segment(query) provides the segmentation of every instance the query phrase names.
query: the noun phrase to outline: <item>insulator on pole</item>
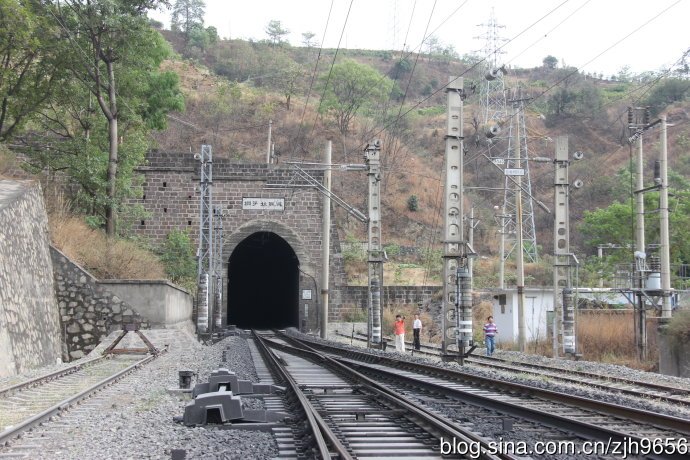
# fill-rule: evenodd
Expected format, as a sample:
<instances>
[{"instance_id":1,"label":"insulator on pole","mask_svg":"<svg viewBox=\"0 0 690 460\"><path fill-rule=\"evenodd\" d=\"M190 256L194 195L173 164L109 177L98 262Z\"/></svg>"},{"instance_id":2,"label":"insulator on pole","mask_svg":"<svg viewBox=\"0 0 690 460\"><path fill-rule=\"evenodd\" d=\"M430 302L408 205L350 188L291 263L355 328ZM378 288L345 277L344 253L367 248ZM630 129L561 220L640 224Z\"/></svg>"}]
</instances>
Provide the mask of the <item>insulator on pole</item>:
<instances>
[{"instance_id":1,"label":"insulator on pole","mask_svg":"<svg viewBox=\"0 0 690 460\"><path fill-rule=\"evenodd\" d=\"M501 129L499 125L491 125L486 127L485 136L490 139L493 138L498 135L501 131Z\"/></svg>"},{"instance_id":2,"label":"insulator on pole","mask_svg":"<svg viewBox=\"0 0 690 460\"><path fill-rule=\"evenodd\" d=\"M658 185L659 184L661 183L661 164L660 160L655 160L654 167L654 183Z\"/></svg>"}]
</instances>

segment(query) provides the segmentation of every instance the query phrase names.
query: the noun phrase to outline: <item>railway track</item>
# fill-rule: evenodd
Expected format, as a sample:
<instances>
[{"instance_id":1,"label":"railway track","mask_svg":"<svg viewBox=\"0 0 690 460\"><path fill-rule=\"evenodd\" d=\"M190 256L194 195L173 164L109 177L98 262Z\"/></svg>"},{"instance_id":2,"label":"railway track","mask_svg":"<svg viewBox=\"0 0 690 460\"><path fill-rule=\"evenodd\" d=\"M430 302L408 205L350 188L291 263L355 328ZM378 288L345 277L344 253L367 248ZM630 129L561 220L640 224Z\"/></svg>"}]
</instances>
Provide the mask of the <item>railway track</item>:
<instances>
[{"instance_id":1,"label":"railway track","mask_svg":"<svg viewBox=\"0 0 690 460\"><path fill-rule=\"evenodd\" d=\"M0 447L10 444L13 439L20 436L25 432L66 411L76 404L154 359L155 355L144 357L121 354L116 356L103 356L70 366L55 372L37 377L0 390L0 442Z\"/></svg>"},{"instance_id":2,"label":"railway track","mask_svg":"<svg viewBox=\"0 0 690 460\"><path fill-rule=\"evenodd\" d=\"M492 356L473 355L465 359L466 364L540 378L546 378L551 380L565 383L583 385L601 390L648 400L652 399L674 405L690 407L690 389L610 375L563 368L563 367L524 362ZM413 352L418 355L438 358L441 352L440 348L422 344L422 350ZM360 342L367 342L362 337L339 334Z\"/></svg>"},{"instance_id":3,"label":"railway track","mask_svg":"<svg viewBox=\"0 0 690 460\"><path fill-rule=\"evenodd\" d=\"M396 386L397 390L403 394L414 394L431 405L453 409L467 403L480 407L489 408L520 423L525 420L565 431L573 436L589 441L642 444L654 439L674 439L680 444L651 458L684 458L676 452L678 447L687 453L687 440L690 433L690 421L660 414L508 382L494 380L440 367L415 363L386 356L349 350L315 341L307 340L308 345L334 355L338 361L357 369L361 373ZM462 414L465 409L456 409L456 414ZM297 340L294 336L289 340Z\"/></svg>"},{"instance_id":4,"label":"railway track","mask_svg":"<svg viewBox=\"0 0 690 460\"><path fill-rule=\"evenodd\" d=\"M298 448L292 452L284 450L279 454L280 458L305 456L309 458L372 459L415 458L444 459L440 440L444 438L468 446L477 446L477 456L460 455L453 458L511 459L516 457L503 454L498 455L487 452L490 447L486 439L469 430L454 425L451 421L387 387L336 361L303 345L299 348L287 344L284 340L259 334L255 334L263 354L291 390L292 406L298 406L305 419L307 427Z\"/></svg>"}]
</instances>

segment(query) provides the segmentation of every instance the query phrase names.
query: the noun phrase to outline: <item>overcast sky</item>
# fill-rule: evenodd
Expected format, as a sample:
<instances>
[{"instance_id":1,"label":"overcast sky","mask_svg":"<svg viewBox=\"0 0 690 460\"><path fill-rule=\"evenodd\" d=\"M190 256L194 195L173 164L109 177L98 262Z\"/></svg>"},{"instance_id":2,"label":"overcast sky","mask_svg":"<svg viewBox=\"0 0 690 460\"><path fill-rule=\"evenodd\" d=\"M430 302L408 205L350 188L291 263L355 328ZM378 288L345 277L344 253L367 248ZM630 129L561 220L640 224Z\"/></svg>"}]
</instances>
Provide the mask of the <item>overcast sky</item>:
<instances>
[{"instance_id":1,"label":"overcast sky","mask_svg":"<svg viewBox=\"0 0 690 460\"><path fill-rule=\"evenodd\" d=\"M513 66L526 67L540 66L545 55L553 55L567 65L610 76L626 65L636 72L662 69L676 62L690 46L688 23L690 19L690 0L404 0L255 0L243 1L221 0L206 0L205 26L214 25L222 38L267 39L265 30L269 20L278 20L290 33L287 40L293 45L301 46L304 32L316 33L314 41L327 47L337 47L342 33L341 48L388 49L418 51L426 36L433 35L444 45L452 45L459 54L478 52L485 47L484 40L474 38L486 34L493 10L499 36L510 41L504 44L501 61ZM151 12L152 17L169 24L169 11Z\"/></svg>"}]
</instances>

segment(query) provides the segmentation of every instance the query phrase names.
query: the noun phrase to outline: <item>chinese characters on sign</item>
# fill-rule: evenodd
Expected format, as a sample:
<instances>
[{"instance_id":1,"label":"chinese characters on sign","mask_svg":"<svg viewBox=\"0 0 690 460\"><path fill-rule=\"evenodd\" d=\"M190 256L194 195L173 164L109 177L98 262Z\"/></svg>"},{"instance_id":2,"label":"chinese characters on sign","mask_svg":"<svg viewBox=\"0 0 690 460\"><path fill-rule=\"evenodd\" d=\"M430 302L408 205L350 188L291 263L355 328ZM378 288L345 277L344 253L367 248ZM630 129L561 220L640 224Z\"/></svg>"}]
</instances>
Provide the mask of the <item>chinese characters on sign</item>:
<instances>
[{"instance_id":1,"label":"chinese characters on sign","mask_svg":"<svg viewBox=\"0 0 690 460\"><path fill-rule=\"evenodd\" d=\"M242 210L269 210L284 211L284 198L243 198L242 205Z\"/></svg>"}]
</instances>

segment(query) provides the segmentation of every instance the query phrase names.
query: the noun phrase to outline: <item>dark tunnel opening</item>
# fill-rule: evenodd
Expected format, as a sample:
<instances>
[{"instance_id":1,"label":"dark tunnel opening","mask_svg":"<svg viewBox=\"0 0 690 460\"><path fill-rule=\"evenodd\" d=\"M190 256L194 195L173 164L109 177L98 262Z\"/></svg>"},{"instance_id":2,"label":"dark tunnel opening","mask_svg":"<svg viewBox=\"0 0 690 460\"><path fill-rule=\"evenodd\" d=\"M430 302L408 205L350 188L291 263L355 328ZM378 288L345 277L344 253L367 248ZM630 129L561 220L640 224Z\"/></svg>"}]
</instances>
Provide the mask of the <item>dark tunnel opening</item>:
<instances>
[{"instance_id":1,"label":"dark tunnel opening","mask_svg":"<svg viewBox=\"0 0 690 460\"><path fill-rule=\"evenodd\" d=\"M229 262L228 299L227 311L228 323L246 329L254 328L259 329L298 327L299 319L298 303L299 283L299 262L293 249L284 239L272 232L256 232L239 243L231 255Z\"/></svg>"}]
</instances>

